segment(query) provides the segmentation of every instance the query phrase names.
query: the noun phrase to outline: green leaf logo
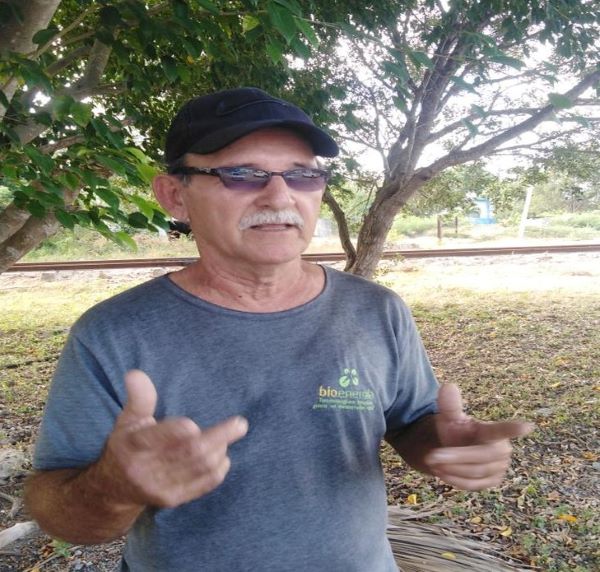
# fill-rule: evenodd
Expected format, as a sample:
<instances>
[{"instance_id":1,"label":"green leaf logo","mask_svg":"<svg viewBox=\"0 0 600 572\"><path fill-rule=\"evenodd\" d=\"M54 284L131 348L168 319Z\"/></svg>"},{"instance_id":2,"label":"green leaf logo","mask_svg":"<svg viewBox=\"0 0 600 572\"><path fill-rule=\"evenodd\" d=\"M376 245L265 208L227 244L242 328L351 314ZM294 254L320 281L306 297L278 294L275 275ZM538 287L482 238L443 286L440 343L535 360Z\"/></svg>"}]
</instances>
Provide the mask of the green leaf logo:
<instances>
[{"instance_id":1,"label":"green leaf logo","mask_svg":"<svg viewBox=\"0 0 600 572\"><path fill-rule=\"evenodd\" d=\"M343 375L338 380L339 384L342 388L346 388L351 385L351 384L355 386L359 385L359 380L357 370L353 369L345 368L343 371Z\"/></svg>"}]
</instances>

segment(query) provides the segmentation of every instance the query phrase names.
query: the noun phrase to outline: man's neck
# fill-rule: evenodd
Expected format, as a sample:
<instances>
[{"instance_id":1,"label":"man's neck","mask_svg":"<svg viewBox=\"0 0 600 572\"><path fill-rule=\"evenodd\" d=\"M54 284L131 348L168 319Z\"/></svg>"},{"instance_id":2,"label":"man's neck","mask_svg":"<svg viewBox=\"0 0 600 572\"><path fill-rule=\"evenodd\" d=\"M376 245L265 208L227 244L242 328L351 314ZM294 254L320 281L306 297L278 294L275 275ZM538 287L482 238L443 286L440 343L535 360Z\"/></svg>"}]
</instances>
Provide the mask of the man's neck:
<instances>
[{"instance_id":1,"label":"man's neck","mask_svg":"<svg viewBox=\"0 0 600 572\"><path fill-rule=\"evenodd\" d=\"M316 297L323 289L325 283L324 270L318 266L299 260L295 260L285 264L245 269L239 266L229 268L223 265L212 264L210 260L200 259L198 262L170 275L172 280L179 286L190 293L208 302L231 309L249 312L262 313L282 311L299 306Z\"/></svg>"}]
</instances>

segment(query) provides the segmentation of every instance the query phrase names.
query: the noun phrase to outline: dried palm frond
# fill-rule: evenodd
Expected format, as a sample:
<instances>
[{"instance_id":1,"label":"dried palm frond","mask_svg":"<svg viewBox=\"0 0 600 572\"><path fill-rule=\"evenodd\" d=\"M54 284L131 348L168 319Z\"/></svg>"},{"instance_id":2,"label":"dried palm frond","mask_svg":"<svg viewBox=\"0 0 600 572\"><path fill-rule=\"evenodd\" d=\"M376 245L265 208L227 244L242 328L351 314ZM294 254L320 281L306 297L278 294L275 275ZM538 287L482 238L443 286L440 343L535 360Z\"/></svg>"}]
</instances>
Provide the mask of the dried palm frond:
<instances>
[{"instance_id":1,"label":"dried palm frond","mask_svg":"<svg viewBox=\"0 0 600 572\"><path fill-rule=\"evenodd\" d=\"M417 511L407 508L389 507L388 512L389 521L387 534L397 564L401 572L512 572L530 570L530 568L513 565L499 557L503 548L488 541L477 540L476 536L464 530L441 523L431 524L419 521L440 512L440 510L429 510Z\"/></svg>"}]
</instances>

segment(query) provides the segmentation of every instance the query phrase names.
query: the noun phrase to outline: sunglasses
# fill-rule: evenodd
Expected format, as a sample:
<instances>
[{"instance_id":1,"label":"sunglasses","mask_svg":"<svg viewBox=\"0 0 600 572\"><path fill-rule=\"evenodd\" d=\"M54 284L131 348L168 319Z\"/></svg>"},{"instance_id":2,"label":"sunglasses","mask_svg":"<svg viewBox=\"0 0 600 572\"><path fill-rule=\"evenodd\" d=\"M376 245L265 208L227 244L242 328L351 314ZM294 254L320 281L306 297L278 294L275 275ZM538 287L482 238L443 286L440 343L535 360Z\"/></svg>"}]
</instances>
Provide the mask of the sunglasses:
<instances>
[{"instance_id":1,"label":"sunglasses","mask_svg":"<svg viewBox=\"0 0 600 572\"><path fill-rule=\"evenodd\" d=\"M231 167L209 168L181 166L171 170L169 174L186 176L193 175L206 175L219 177L222 183L227 189L239 191L252 191L264 188L274 175L281 176L290 188L297 191L322 191L325 187L330 174L327 170L313 168L298 168L279 172L247 167Z\"/></svg>"}]
</instances>

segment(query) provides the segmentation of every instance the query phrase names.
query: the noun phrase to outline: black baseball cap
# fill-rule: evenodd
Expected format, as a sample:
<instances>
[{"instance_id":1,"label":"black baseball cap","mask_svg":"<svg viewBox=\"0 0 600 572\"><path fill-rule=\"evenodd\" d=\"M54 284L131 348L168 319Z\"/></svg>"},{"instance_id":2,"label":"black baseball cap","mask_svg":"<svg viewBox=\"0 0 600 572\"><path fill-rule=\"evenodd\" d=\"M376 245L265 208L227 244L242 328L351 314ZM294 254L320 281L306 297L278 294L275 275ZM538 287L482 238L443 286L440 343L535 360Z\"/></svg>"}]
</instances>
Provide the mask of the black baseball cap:
<instances>
[{"instance_id":1,"label":"black baseball cap","mask_svg":"<svg viewBox=\"0 0 600 572\"><path fill-rule=\"evenodd\" d=\"M186 102L174 118L167 134L165 148L165 161L170 165L186 153L208 154L217 151L238 139L257 130L272 127L280 127L292 130L309 143L317 156L334 157L340 152L335 142L326 132L315 126L310 117L299 108L288 102L274 97L262 90L252 87L243 87L218 92L194 98Z\"/></svg>"}]
</instances>

